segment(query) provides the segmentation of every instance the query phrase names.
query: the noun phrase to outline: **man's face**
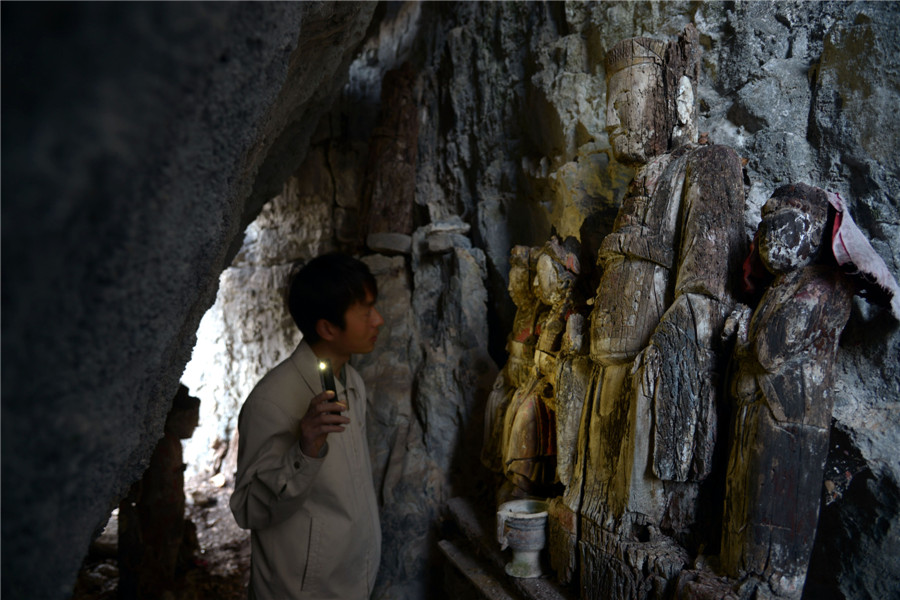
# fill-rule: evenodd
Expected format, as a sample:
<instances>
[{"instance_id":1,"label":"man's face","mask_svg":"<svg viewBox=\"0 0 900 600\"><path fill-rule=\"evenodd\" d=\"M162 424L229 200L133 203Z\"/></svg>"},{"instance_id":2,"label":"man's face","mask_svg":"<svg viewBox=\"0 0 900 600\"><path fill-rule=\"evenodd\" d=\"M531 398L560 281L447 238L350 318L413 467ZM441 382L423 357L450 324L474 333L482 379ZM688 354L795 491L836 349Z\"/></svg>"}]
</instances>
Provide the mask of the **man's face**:
<instances>
[{"instance_id":1,"label":"man's face","mask_svg":"<svg viewBox=\"0 0 900 600\"><path fill-rule=\"evenodd\" d=\"M666 133L663 117L661 69L657 64L648 62L625 68L614 73L608 80L606 122L606 128L615 158L620 162L628 164L646 164L650 158L664 152L666 148Z\"/></svg>"},{"instance_id":2,"label":"man's face","mask_svg":"<svg viewBox=\"0 0 900 600\"><path fill-rule=\"evenodd\" d=\"M375 299L371 292L367 291L365 301L355 303L348 308L345 314L345 326L343 330L339 330L332 344L340 353L348 355L369 353L373 350L377 340L379 328L385 321L375 307Z\"/></svg>"}]
</instances>

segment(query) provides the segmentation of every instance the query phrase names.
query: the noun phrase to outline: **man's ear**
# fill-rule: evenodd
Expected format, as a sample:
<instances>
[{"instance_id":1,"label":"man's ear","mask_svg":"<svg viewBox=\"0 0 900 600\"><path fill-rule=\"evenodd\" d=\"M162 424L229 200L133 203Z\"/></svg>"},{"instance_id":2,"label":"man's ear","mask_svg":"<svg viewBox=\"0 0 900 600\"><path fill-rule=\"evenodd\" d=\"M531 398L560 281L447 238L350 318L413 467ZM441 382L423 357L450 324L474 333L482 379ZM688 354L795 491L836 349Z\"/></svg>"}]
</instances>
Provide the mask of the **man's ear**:
<instances>
[{"instance_id":1,"label":"man's ear","mask_svg":"<svg viewBox=\"0 0 900 600\"><path fill-rule=\"evenodd\" d=\"M327 341L332 341L337 333L339 329L338 327L326 319L322 318L316 322L316 331L319 337Z\"/></svg>"}]
</instances>

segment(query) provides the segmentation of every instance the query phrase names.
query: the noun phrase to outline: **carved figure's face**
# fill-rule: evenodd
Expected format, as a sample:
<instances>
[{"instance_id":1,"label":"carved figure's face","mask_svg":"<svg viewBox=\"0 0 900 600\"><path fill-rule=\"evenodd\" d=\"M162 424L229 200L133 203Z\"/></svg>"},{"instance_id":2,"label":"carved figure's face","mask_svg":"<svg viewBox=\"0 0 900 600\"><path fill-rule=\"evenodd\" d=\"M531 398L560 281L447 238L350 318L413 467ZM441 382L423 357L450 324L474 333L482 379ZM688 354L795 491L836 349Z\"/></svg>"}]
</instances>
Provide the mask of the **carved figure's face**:
<instances>
[{"instance_id":1,"label":"carved figure's face","mask_svg":"<svg viewBox=\"0 0 900 600\"><path fill-rule=\"evenodd\" d=\"M566 293L571 286L575 276L562 266L555 262L547 255L543 253L537 261L537 272L534 283L538 298L545 304L553 305L564 300Z\"/></svg>"},{"instance_id":2,"label":"carved figure's face","mask_svg":"<svg viewBox=\"0 0 900 600\"><path fill-rule=\"evenodd\" d=\"M608 78L606 121L606 128L615 158L620 162L636 165L645 164L653 157L666 151L668 134L665 130L662 76L661 68L657 64L648 62L625 68L614 73Z\"/></svg>"},{"instance_id":3,"label":"carved figure's face","mask_svg":"<svg viewBox=\"0 0 900 600\"><path fill-rule=\"evenodd\" d=\"M518 306L522 306L530 300L534 298L531 275L527 266L517 262L511 264L509 275L509 279L508 290L513 301Z\"/></svg>"},{"instance_id":4,"label":"carved figure's face","mask_svg":"<svg viewBox=\"0 0 900 600\"><path fill-rule=\"evenodd\" d=\"M822 218L816 218L808 212L802 210L798 207L787 204L776 198L771 198L761 210L762 219L758 229L759 233L759 253L765 267L774 274L786 273L810 264L816 257L823 239L826 220Z\"/></svg>"}]
</instances>

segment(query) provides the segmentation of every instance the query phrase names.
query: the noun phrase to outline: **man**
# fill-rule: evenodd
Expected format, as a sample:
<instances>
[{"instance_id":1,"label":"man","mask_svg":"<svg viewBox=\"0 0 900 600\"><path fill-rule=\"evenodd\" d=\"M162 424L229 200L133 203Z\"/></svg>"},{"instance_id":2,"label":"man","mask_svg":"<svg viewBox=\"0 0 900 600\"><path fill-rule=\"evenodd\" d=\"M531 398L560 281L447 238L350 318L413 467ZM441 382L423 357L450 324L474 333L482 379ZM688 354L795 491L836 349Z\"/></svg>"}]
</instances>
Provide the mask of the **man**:
<instances>
[{"instance_id":1,"label":"man","mask_svg":"<svg viewBox=\"0 0 900 600\"><path fill-rule=\"evenodd\" d=\"M376 281L364 263L342 254L327 254L310 261L292 278L288 301L291 314L304 338L292 355L267 374L256 386L244 404L239 419L239 447L235 489L230 504L238 525L251 530L251 564L250 599L364 599L371 595L380 560L381 533L365 433L365 389L360 375L348 362L352 354L372 352L383 319L374 305L377 294ZM321 359L330 359L336 379L336 394L324 390L318 366Z\"/></svg>"}]
</instances>

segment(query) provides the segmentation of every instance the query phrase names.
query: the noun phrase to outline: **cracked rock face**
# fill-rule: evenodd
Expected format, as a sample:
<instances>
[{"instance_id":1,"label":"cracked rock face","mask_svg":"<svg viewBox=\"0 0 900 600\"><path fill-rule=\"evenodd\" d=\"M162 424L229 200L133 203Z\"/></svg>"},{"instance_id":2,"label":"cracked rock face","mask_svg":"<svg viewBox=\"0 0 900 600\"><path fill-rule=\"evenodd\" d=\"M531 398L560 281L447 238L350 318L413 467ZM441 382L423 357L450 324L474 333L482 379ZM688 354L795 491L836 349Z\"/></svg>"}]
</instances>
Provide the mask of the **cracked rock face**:
<instances>
[{"instance_id":1,"label":"cracked rock face","mask_svg":"<svg viewBox=\"0 0 900 600\"><path fill-rule=\"evenodd\" d=\"M302 160L310 135L346 76L348 64L370 21L375 4L326 2L286 4L126 4L3 5L3 28L3 358L3 596L65 598L93 534L145 467L159 437L201 317L213 301L220 274L239 246L244 228Z\"/></svg>"}]
</instances>

